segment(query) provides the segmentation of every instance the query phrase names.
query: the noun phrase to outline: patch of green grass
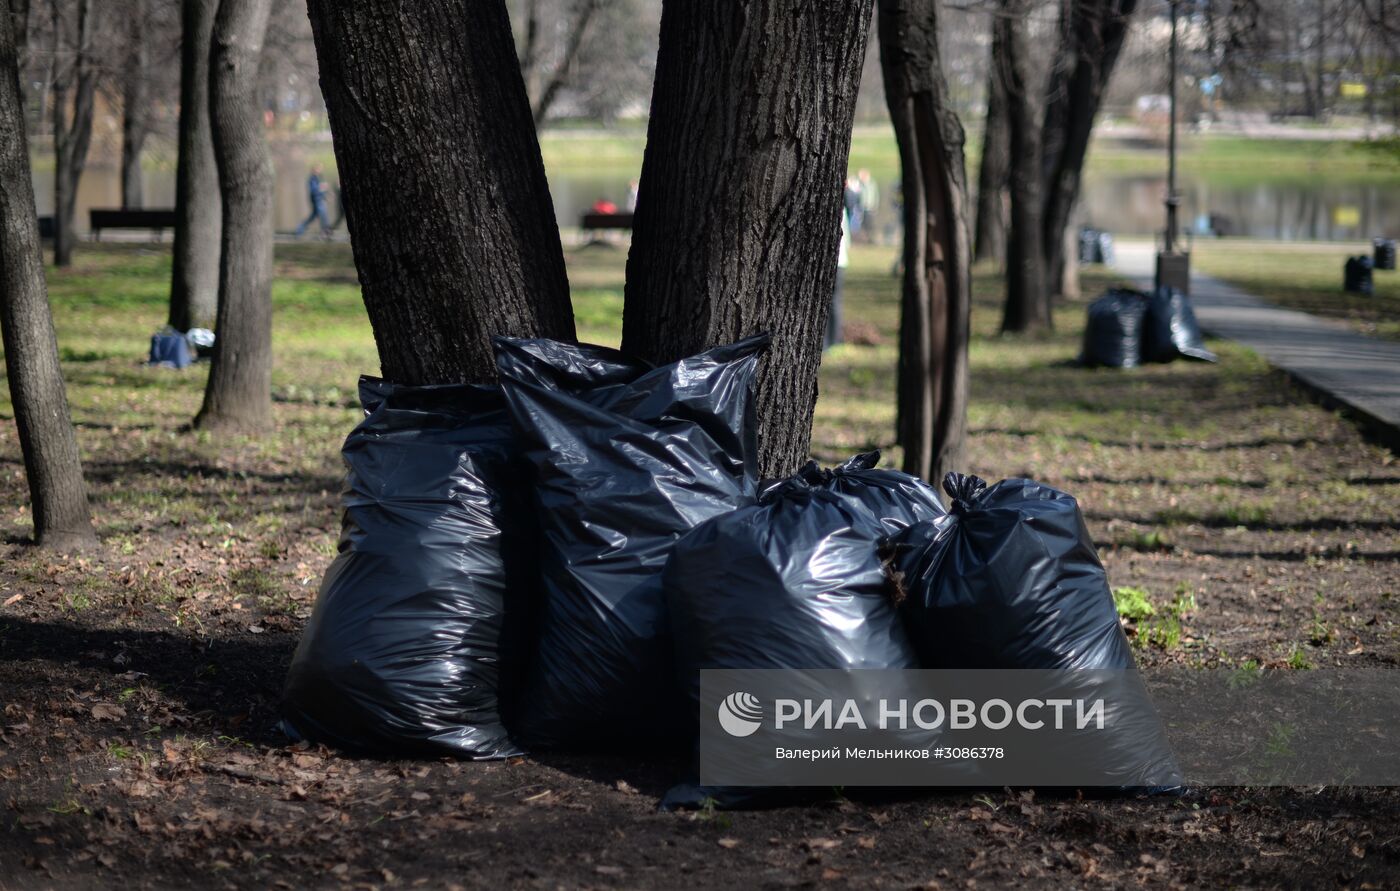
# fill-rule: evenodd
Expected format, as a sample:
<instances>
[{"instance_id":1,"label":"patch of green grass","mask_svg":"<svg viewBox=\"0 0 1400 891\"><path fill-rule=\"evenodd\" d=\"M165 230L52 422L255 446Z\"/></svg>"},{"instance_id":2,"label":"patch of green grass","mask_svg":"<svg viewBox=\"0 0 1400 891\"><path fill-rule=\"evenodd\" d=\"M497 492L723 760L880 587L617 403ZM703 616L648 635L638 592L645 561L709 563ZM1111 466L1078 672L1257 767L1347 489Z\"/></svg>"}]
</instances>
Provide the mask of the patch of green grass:
<instances>
[{"instance_id":1,"label":"patch of green grass","mask_svg":"<svg viewBox=\"0 0 1400 891\"><path fill-rule=\"evenodd\" d=\"M1360 332L1391 340L1400 340L1400 273L1376 270L1373 275L1374 295L1369 297L1342 292L1343 264L1348 257L1360 254L1371 255L1370 243L1293 243L1223 240L1197 242L1193 248L1193 261L1197 268L1226 282L1279 305L1325 317L1343 320Z\"/></svg>"},{"instance_id":2,"label":"patch of green grass","mask_svg":"<svg viewBox=\"0 0 1400 891\"><path fill-rule=\"evenodd\" d=\"M1122 586L1113 589L1113 597L1116 610L1121 617L1134 621L1140 621L1155 615L1157 611L1150 601L1150 595L1145 589L1134 587Z\"/></svg>"},{"instance_id":3,"label":"patch of green grass","mask_svg":"<svg viewBox=\"0 0 1400 891\"><path fill-rule=\"evenodd\" d=\"M1287 659L1286 663L1289 668L1297 670L1309 670L1315 667L1313 663L1308 659L1306 654L1302 647L1294 646L1291 650Z\"/></svg>"}]
</instances>

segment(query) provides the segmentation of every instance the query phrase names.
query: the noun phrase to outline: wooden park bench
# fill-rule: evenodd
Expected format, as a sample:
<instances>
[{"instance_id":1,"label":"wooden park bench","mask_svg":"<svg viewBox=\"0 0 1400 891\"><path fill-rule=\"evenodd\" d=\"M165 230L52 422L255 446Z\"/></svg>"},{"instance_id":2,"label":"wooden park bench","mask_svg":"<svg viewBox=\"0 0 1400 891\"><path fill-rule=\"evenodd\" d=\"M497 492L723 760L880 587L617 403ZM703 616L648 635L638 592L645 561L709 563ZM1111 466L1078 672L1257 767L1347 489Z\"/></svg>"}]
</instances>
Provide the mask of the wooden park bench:
<instances>
[{"instance_id":1,"label":"wooden park bench","mask_svg":"<svg viewBox=\"0 0 1400 891\"><path fill-rule=\"evenodd\" d=\"M99 241L102 229L150 229L159 240L165 229L173 229L176 224L176 214L174 208L110 209L93 209L89 210L91 238Z\"/></svg>"},{"instance_id":2,"label":"wooden park bench","mask_svg":"<svg viewBox=\"0 0 1400 891\"><path fill-rule=\"evenodd\" d=\"M580 225L582 232L588 239L584 246L609 244L597 233L610 230L623 231L631 231L633 224L634 214L629 212L617 212L609 213L589 211L582 215Z\"/></svg>"}]
</instances>

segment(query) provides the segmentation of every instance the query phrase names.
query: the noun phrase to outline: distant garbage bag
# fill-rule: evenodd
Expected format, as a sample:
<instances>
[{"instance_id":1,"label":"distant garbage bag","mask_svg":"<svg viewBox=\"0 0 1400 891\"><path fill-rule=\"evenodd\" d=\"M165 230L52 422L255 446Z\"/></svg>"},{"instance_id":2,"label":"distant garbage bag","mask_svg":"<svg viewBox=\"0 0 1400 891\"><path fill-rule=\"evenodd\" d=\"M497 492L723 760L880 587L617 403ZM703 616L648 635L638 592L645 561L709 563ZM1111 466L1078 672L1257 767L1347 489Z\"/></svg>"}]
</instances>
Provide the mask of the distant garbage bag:
<instances>
[{"instance_id":1,"label":"distant garbage bag","mask_svg":"<svg viewBox=\"0 0 1400 891\"><path fill-rule=\"evenodd\" d=\"M1124 289L1112 289L1088 306L1087 317L1079 363L1085 366L1102 366L1122 368L1137 367L1141 362L1142 334L1148 307L1148 298L1140 292Z\"/></svg>"},{"instance_id":2,"label":"distant garbage bag","mask_svg":"<svg viewBox=\"0 0 1400 891\"><path fill-rule=\"evenodd\" d=\"M680 540L667 563L663 578L676 645L676 667L687 702L686 724L694 738L699 705L699 671L713 668L893 669L918 667L889 593L877 549L880 538L911 525L945 515L934 489L916 478L896 471L875 469L878 451L854 457L839 468L821 471L814 462L794 477L767 486L758 503L709 520ZM727 808L757 804L776 793L763 789L702 787L691 781L673 788L662 801L663 808L698 807L707 799Z\"/></svg>"},{"instance_id":3,"label":"distant garbage bag","mask_svg":"<svg viewBox=\"0 0 1400 891\"><path fill-rule=\"evenodd\" d=\"M1218 361L1216 355L1205 347L1204 338L1194 313L1189 297L1177 289L1162 286L1150 297L1143 327L1142 359L1147 362L1168 363L1179 357L1210 362Z\"/></svg>"},{"instance_id":4,"label":"distant garbage bag","mask_svg":"<svg viewBox=\"0 0 1400 891\"><path fill-rule=\"evenodd\" d=\"M474 759L500 758L520 753L501 723L498 700L506 599L522 593L508 581L505 541L515 517L511 494L521 490L513 437L499 388L459 385L408 387L362 377L359 394L367 416L348 437L342 452L348 470L339 554L325 575L315 607L295 654L285 687L282 715L298 735L349 750L399 756L451 756Z\"/></svg>"},{"instance_id":5,"label":"distant garbage bag","mask_svg":"<svg viewBox=\"0 0 1400 891\"><path fill-rule=\"evenodd\" d=\"M1378 270L1394 271L1397 267L1397 245L1394 239L1379 237L1373 239L1373 269Z\"/></svg>"},{"instance_id":6,"label":"distant garbage bag","mask_svg":"<svg viewBox=\"0 0 1400 891\"><path fill-rule=\"evenodd\" d=\"M216 338L212 330L200 327L194 327L185 332L185 337L196 352L198 357L203 358L212 356Z\"/></svg>"},{"instance_id":7,"label":"distant garbage bag","mask_svg":"<svg viewBox=\"0 0 1400 891\"><path fill-rule=\"evenodd\" d=\"M185 337L173 330L163 331L152 336L148 361L149 365L180 369L188 367L194 360L189 344Z\"/></svg>"},{"instance_id":8,"label":"distant garbage bag","mask_svg":"<svg viewBox=\"0 0 1400 891\"><path fill-rule=\"evenodd\" d=\"M1358 293L1364 296L1373 296L1373 258L1365 255L1357 255L1347 259L1344 265L1344 291L1350 293Z\"/></svg>"},{"instance_id":9,"label":"distant garbage bag","mask_svg":"<svg viewBox=\"0 0 1400 891\"><path fill-rule=\"evenodd\" d=\"M1079 236L1079 263L1084 265L1095 264L1112 264L1115 258L1113 237L1110 233L1088 227L1082 227Z\"/></svg>"},{"instance_id":10,"label":"distant garbage bag","mask_svg":"<svg viewBox=\"0 0 1400 891\"><path fill-rule=\"evenodd\" d=\"M769 342L765 334L657 368L612 350L540 340L496 339L497 362L509 410L522 450L533 469L542 535L537 555L544 579L539 628L516 733L533 747L592 746L674 739L676 702L669 696L672 659L660 573L676 539L704 521L753 502L757 485L757 443L751 384L758 359Z\"/></svg>"},{"instance_id":11,"label":"distant garbage bag","mask_svg":"<svg viewBox=\"0 0 1400 891\"><path fill-rule=\"evenodd\" d=\"M1029 479L1010 479L989 487L977 476L949 473L943 485L953 501L947 518L917 524L885 540L881 547L890 579L905 597L901 609L913 645L924 669L1134 669L1135 663L1115 607L1104 569L1074 497ZM1085 737L1085 743L1102 746L1102 768L1123 787L1161 791L1182 781L1155 712L1128 715L1122 733Z\"/></svg>"}]
</instances>

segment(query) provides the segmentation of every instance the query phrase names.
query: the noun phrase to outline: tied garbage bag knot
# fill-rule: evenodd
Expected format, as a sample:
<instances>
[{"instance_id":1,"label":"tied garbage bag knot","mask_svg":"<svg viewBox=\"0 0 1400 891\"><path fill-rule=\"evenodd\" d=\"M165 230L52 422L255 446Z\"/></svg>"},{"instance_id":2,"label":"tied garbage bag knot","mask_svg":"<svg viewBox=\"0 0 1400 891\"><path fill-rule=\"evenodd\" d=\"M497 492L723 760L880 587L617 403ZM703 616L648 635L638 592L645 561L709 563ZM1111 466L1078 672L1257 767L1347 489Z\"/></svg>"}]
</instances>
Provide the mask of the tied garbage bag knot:
<instances>
[{"instance_id":1,"label":"tied garbage bag knot","mask_svg":"<svg viewBox=\"0 0 1400 891\"><path fill-rule=\"evenodd\" d=\"M986 481L974 475L955 472L948 472L944 478L943 485L944 489L951 498L951 505L950 512L956 514L965 514L971 511L975 501L987 487Z\"/></svg>"}]
</instances>

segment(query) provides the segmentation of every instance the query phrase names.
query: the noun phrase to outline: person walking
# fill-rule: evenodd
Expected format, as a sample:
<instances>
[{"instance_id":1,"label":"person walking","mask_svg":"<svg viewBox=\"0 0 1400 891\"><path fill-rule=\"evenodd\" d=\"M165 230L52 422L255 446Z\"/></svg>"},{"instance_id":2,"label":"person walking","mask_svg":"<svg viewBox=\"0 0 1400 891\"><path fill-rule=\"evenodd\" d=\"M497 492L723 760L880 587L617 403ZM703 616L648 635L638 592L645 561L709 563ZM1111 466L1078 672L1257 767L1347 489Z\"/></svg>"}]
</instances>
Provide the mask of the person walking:
<instances>
[{"instance_id":1,"label":"person walking","mask_svg":"<svg viewBox=\"0 0 1400 891\"><path fill-rule=\"evenodd\" d=\"M303 235L310 224L314 221L319 221L322 236L329 239L332 229L327 204L328 185L324 182L321 176L323 169L321 164L313 164L308 181L308 195L311 206L311 214L296 227L295 234L299 237Z\"/></svg>"},{"instance_id":2,"label":"person walking","mask_svg":"<svg viewBox=\"0 0 1400 891\"><path fill-rule=\"evenodd\" d=\"M875 218L880 206L880 193L878 184L868 169L859 169L857 176L857 180L860 186L859 191L859 200L861 212L863 234L865 243L874 243L876 239L876 231L874 227Z\"/></svg>"}]
</instances>

